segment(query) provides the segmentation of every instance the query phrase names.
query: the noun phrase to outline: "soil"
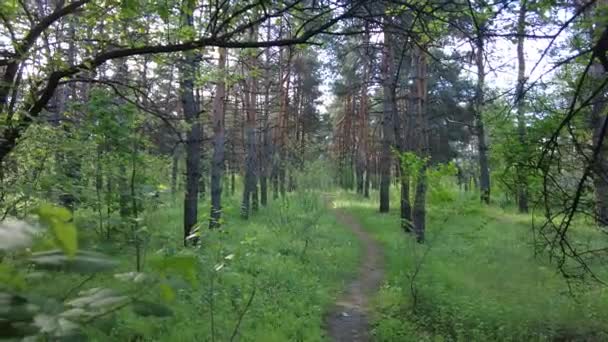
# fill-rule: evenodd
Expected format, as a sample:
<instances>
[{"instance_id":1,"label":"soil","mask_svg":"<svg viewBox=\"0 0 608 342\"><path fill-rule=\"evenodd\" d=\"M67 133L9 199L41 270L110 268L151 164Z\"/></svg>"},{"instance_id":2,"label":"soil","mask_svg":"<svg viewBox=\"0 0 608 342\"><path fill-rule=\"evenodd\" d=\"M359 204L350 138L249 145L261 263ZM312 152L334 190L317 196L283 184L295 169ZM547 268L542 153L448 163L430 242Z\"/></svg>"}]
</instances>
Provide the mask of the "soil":
<instances>
[{"instance_id":1,"label":"soil","mask_svg":"<svg viewBox=\"0 0 608 342\"><path fill-rule=\"evenodd\" d=\"M327 333L332 341L345 342L355 341L360 342L371 341L371 331L368 318L369 308L369 299L380 287L383 277L383 259L380 246L363 228L353 216L340 209L334 209L338 222L353 232L361 242L364 252L357 276L348 286L342 296L335 304L332 310L327 316L325 321Z\"/></svg>"}]
</instances>

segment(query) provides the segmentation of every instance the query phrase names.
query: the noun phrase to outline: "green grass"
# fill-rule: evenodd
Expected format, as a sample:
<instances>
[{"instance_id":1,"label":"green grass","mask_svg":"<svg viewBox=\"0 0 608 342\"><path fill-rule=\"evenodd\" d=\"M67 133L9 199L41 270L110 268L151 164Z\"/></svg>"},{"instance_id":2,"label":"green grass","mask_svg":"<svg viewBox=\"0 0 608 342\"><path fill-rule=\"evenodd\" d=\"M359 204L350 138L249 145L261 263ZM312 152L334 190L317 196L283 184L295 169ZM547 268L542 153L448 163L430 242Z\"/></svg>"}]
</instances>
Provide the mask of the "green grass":
<instances>
[{"instance_id":1,"label":"green grass","mask_svg":"<svg viewBox=\"0 0 608 342\"><path fill-rule=\"evenodd\" d=\"M374 300L374 333L377 341L403 341L436 340L481 341L608 340L608 292L600 287L587 289L578 293L576 301L569 295L567 285L553 266L541 258L534 258L529 217L495 207L481 207L475 197L455 193L451 196L443 196L440 201L431 194L427 230L427 244L419 245L400 230L396 195L391 198L394 209L387 215L377 213L378 204L375 200L364 201L351 194L341 194L337 204L353 213L383 246L387 265L386 282ZM416 265L421 265L414 282L417 303L414 309L410 284ZM596 232L594 238L606 238Z\"/></svg>"},{"instance_id":2,"label":"green grass","mask_svg":"<svg viewBox=\"0 0 608 342\"><path fill-rule=\"evenodd\" d=\"M608 340L608 292L600 287L588 287L579 291L575 301L569 294L565 281L548 261L533 254L530 216L517 214L509 208L482 207L475 195L431 189L428 200L427 243L419 245L399 228L397 192L392 194L393 210L388 214L379 214L377 200L366 201L350 193L338 193L334 204L352 213L382 246L386 267L386 280L378 293L373 299L372 318L374 338L378 341L546 341L554 340L583 341ZM86 331L92 341L228 341L232 339L242 341L325 341L322 318L355 273L360 260L360 243L347 229L339 226L333 215L324 205L319 192L298 192L290 195L286 201L274 201L247 221L239 218L239 202L236 196L226 200L224 229L211 231L203 229L200 249L189 249L199 260L194 284L179 283L178 279L170 279L178 290L174 299L166 304L174 311L169 318L142 318L126 308L86 326ZM181 238L182 210L180 204L162 205L146 214L142 223L149 231L143 272L150 272L150 259L184 253ZM76 223L81 229L80 236L87 248L100 250L118 260L121 266L114 273L133 271L135 259L133 246L127 243L128 233L115 231L111 242L94 235L95 214L82 209L76 216ZM64 274L53 279L53 286L41 286L37 293L43 297L65 293L84 278ZM95 287L121 287L112 274L99 275L84 284L83 289ZM574 229L580 241L596 241L604 236L581 224ZM151 289L147 299L156 302L164 302L157 290ZM200 222L205 227L208 206L200 207Z\"/></svg>"},{"instance_id":3,"label":"green grass","mask_svg":"<svg viewBox=\"0 0 608 342\"><path fill-rule=\"evenodd\" d=\"M203 231L201 248L195 251L199 254L200 265L195 286L178 291L175 300L169 304L175 315L168 318L143 318L134 314L128 308L97 322L85 329L93 341L229 341L243 315L235 340L244 341L324 341L323 316L347 282L353 275L359 262L359 246L355 237L337 223L332 213L326 209L318 193L303 192L290 195L287 201L275 201L267 208L263 208L248 221L238 218L238 198L230 199L225 212L225 224L223 230ZM146 260L160 255L180 253L181 248L181 221L182 209L178 206L162 206L145 216L144 223L151 233L146 252ZM134 267L133 247L123 243L124 239L118 231L113 242L98 240L89 247L103 250L121 262L121 268L113 273L132 271ZM63 291L73 286L81 278L65 275L55 278L52 288L41 289L41 294ZM117 281L110 275L98 275L82 287L116 286ZM79 213L77 223L86 226L92 214L83 211ZM209 208L202 206L200 214L203 225ZM95 240L90 232L87 241ZM247 305L255 288L251 305ZM151 295L151 300L161 300Z\"/></svg>"}]
</instances>

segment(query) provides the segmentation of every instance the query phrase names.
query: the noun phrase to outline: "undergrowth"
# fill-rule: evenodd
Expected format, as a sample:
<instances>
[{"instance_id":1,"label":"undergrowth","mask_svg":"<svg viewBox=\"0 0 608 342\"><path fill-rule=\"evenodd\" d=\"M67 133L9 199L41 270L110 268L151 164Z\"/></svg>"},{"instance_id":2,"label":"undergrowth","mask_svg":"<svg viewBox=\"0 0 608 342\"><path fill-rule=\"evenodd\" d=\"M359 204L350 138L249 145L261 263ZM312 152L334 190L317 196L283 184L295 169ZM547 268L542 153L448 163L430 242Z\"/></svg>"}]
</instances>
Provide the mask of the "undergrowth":
<instances>
[{"instance_id":1,"label":"undergrowth","mask_svg":"<svg viewBox=\"0 0 608 342\"><path fill-rule=\"evenodd\" d=\"M359 246L357 240L344 229L340 228L317 192L300 192L289 195L285 200L275 200L266 208L262 208L248 221L239 219L237 198L228 199L230 205L225 208L225 221L222 229L212 230L202 229L201 246L190 253L197 253L199 262L195 285L182 284L184 288L176 292L168 304L174 314L167 318L142 318L125 308L86 327L87 335L95 341L324 341L323 316L354 271L359 261ZM183 253L181 237L181 207L177 205L161 206L145 217L144 225L148 231L143 266L144 273L150 259ZM121 269L114 273L132 271L134 267L134 249L119 235L112 241L88 238L97 242L90 247L102 249L122 263ZM40 289L41 293L64 292L82 280L67 275L57 277L52 288ZM113 275L98 275L85 281L79 290L117 283ZM77 224L85 226L92 213L84 211L77 214ZM176 276L173 288L180 288L179 280ZM206 227L206 218L202 217L201 226ZM201 207L201 213L209 212L207 207ZM161 302L168 298L150 298Z\"/></svg>"},{"instance_id":2,"label":"undergrowth","mask_svg":"<svg viewBox=\"0 0 608 342\"><path fill-rule=\"evenodd\" d=\"M429 194L427 243L423 245L415 243L413 238L400 229L396 195L392 197L393 210L387 216L377 213L378 203L372 200L365 201L352 194L342 193L336 203L356 216L368 231L383 245L387 268L386 281L374 300L374 336L377 341L548 341L552 340L583 341L599 341L608 339L608 293L604 288L591 286L578 290L573 298L564 280L550 263L541 256L534 256L530 216L516 214L513 210L481 206L476 195L457 192L454 188L450 193L443 191L435 199L433 192Z\"/></svg>"}]
</instances>

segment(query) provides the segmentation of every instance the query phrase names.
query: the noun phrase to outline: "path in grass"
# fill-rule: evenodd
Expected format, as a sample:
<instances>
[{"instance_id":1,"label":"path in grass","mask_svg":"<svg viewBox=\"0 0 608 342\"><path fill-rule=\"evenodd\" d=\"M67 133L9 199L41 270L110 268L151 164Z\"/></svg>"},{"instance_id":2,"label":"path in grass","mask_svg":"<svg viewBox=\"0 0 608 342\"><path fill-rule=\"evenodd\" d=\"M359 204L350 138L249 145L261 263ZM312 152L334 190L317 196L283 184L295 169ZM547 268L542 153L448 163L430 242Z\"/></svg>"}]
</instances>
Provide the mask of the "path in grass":
<instances>
[{"instance_id":1,"label":"path in grass","mask_svg":"<svg viewBox=\"0 0 608 342\"><path fill-rule=\"evenodd\" d=\"M368 311L369 298L379 289L384 273L382 256L380 246L363 228L355 218L341 209L334 209L338 222L352 231L362 243L364 251L361 264L359 268L357 277L350 283L342 297L336 302L335 306L326 319L326 329L332 341L355 341L362 342L371 340L369 323L367 315Z\"/></svg>"}]
</instances>

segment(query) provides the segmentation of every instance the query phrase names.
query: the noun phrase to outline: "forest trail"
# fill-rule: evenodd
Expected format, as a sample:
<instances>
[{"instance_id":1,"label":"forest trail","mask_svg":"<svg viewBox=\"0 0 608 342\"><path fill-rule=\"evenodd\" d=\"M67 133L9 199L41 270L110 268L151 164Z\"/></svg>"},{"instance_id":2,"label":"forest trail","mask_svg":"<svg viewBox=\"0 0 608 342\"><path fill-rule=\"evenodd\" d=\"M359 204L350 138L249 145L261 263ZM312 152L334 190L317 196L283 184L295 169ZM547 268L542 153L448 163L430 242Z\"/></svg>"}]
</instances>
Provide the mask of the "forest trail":
<instances>
[{"instance_id":1,"label":"forest trail","mask_svg":"<svg viewBox=\"0 0 608 342\"><path fill-rule=\"evenodd\" d=\"M349 285L330 313L326 316L326 329L331 340L340 342L353 341L362 342L371 341L370 328L368 320L368 312L369 298L379 289L384 274L382 253L379 244L368 234L354 217L341 209L333 209L338 221L353 232L361 242L364 250L363 261L359 267L357 276Z\"/></svg>"}]
</instances>

